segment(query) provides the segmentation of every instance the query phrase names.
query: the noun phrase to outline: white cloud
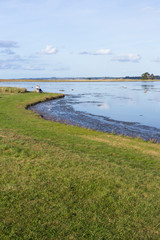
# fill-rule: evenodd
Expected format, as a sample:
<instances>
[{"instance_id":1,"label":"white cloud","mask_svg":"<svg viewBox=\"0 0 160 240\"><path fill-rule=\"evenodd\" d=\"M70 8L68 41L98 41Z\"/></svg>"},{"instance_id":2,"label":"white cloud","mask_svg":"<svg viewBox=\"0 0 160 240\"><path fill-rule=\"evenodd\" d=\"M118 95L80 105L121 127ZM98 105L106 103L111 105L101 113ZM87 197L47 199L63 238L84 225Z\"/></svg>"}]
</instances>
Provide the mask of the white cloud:
<instances>
[{"instance_id":1,"label":"white cloud","mask_svg":"<svg viewBox=\"0 0 160 240\"><path fill-rule=\"evenodd\" d=\"M57 49L55 48L51 45L47 45L46 48L41 50L41 53L45 55L52 55L57 53Z\"/></svg>"},{"instance_id":2,"label":"white cloud","mask_svg":"<svg viewBox=\"0 0 160 240\"><path fill-rule=\"evenodd\" d=\"M3 48L17 48L18 47L18 43L14 41L4 41L0 40L0 47Z\"/></svg>"},{"instance_id":3,"label":"white cloud","mask_svg":"<svg viewBox=\"0 0 160 240\"><path fill-rule=\"evenodd\" d=\"M44 70L46 69L42 66L32 65L25 65L22 63L21 65L21 63L6 61L0 61L0 70L12 70L10 69L15 70Z\"/></svg>"},{"instance_id":4,"label":"white cloud","mask_svg":"<svg viewBox=\"0 0 160 240\"><path fill-rule=\"evenodd\" d=\"M29 60L26 58L22 57L19 55L12 55L12 57L8 59L0 59L0 64L5 63L16 63L19 62L17 63L26 62Z\"/></svg>"},{"instance_id":5,"label":"white cloud","mask_svg":"<svg viewBox=\"0 0 160 240\"><path fill-rule=\"evenodd\" d=\"M45 70L44 65L35 64L34 65L32 60L32 64L30 59L26 57L27 58L22 57L19 55L12 55L12 57L8 59L0 59L0 69L3 70L11 70L9 69L16 70Z\"/></svg>"},{"instance_id":6,"label":"white cloud","mask_svg":"<svg viewBox=\"0 0 160 240\"><path fill-rule=\"evenodd\" d=\"M22 68L20 69L27 70L35 70L33 71L38 70L45 70L45 67L44 66L30 65L25 65L20 67Z\"/></svg>"},{"instance_id":7,"label":"white cloud","mask_svg":"<svg viewBox=\"0 0 160 240\"><path fill-rule=\"evenodd\" d=\"M20 64L18 64L14 62L13 63L9 61L0 61L0 68L1 70L5 70L8 69L6 70L11 69L17 69L21 68Z\"/></svg>"},{"instance_id":8,"label":"white cloud","mask_svg":"<svg viewBox=\"0 0 160 240\"><path fill-rule=\"evenodd\" d=\"M109 49L102 49L98 50L92 53L95 55L106 55L111 54L111 50Z\"/></svg>"},{"instance_id":9,"label":"white cloud","mask_svg":"<svg viewBox=\"0 0 160 240\"><path fill-rule=\"evenodd\" d=\"M9 55L14 55L16 53L8 48L6 49L5 49L1 51L0 50L0 54Z\"/></svg>"},{"instance_id":10,"label":"white cloud","mask_svg":"<svg viewBox=\"0 0 160 240\"><path fill-rule=\"evenodd\" d=\"M80 54L85 55L107 55L111 54L111 50L109 49L98 49L100 50L92 51L84 51L80 52Z\"/></svg>"},{"instance_id":11,"label":"white cloud","mask_svg":"<svg viewBox=\"0 0 160 240\"><path fill-rule=\"evenodd\" d=\"M86 51L85 51L80 52L81 55L86 55L90 53Z\"/></svg>"},{"instance_id":12,"label":"white cloud","mask_svg":"<svg viewBox=\"0 0 160 240\"><path fill-rule=\"evenodd\" d=\"M141 58L142 57L138 54L128 54L124 55L119 55L114 57L113 59L114 61L125 62L139 62Z\"/></svg>"}]
</instances>

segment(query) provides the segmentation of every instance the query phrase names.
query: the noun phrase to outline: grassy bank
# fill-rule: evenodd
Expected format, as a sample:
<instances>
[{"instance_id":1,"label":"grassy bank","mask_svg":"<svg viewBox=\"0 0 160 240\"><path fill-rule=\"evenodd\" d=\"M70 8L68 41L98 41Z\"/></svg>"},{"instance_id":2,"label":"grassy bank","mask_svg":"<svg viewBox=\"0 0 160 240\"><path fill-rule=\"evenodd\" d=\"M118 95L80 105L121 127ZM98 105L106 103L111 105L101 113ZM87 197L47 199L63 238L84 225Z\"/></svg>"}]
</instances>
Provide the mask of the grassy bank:
<instances>
[{"instance_id":1,"label":"grassy bank","mask_svg":"<svg viewBox=\"0 0 160 240\"><path fill-rule=\"evenodd\" d=\"M0 87L0 93L22 93L27 92L26 88L22 88L12 87Z\"/></svg>"},{"instance_id":2,"label":"grassy bank","mask_svg":"<svg viewBox=\"0 0 160 240\"><path fill-rule=\"evenodd\" d=\"M160 191L159 187L160 177L160 145L140 140L107 134L45 120L35 113L25 109L28 105L48 99L60 97L60 94L44 93L40 94L27 92L25 93L0 93L0 136L1 192L0 196L1 214L0 224L1 230L0 239L38 239L48 240L59 239L144 239L160 239Z\"/></svg>"}]
</instances>

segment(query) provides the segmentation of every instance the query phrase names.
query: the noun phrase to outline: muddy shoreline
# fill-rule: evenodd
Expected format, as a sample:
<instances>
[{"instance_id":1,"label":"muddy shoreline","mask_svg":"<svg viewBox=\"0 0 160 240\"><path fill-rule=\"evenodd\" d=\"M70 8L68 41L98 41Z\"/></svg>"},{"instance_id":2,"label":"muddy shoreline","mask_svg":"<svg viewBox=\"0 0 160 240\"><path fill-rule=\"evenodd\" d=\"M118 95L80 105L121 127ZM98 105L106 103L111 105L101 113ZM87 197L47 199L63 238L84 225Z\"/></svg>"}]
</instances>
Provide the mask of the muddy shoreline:
<instances>
[{"instance_id":1,"label":"muddy shoreline","mask_svg":"<svg viewBox=\"0 0 160 240\"><path fill-rule=\"evenodd\" d=\"M76 126L82 127L108 133L114 133L118 135L122 135L137 138L141 138L147 141L151 140L155 142L160 142L160 129L139 124L138 122L131 122L119 121L111 119L107 117L91 114L86 112L78 111L74 110L72 104L74 96L69 95L64 98L56 99L49 101L41 103L36 104L28 108L38 113L42 117L47 120L54 121L71 125Z\"/></svg>"}]
</instances>

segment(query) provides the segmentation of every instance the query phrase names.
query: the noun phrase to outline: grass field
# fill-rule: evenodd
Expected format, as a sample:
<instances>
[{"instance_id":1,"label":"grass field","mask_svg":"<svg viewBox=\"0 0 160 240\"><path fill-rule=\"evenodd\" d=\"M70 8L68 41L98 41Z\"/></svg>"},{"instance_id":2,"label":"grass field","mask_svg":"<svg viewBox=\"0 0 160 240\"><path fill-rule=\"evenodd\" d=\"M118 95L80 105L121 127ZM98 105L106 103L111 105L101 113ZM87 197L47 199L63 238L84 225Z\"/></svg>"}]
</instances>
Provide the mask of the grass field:
<instances>
[{"instance_id":1,"label":"grass field","mask_svg":"<svg viewBox=\"0 0 160 240\"><path fill-rule=\"evenodd\" d=\"M103 133L49 121L45 120L35 113L25 109L29 104L63 96L59 94L26 92L22 93L8 93L0 91L0 180L1 184L0 205L1 211L0 218L0 239L5 240L11 239L20 240L41 240L68 239L72 240L91 239L100 240L111 239L135 239L160 239L160 145L151 142Z\"/></svg>"}]
</instances>

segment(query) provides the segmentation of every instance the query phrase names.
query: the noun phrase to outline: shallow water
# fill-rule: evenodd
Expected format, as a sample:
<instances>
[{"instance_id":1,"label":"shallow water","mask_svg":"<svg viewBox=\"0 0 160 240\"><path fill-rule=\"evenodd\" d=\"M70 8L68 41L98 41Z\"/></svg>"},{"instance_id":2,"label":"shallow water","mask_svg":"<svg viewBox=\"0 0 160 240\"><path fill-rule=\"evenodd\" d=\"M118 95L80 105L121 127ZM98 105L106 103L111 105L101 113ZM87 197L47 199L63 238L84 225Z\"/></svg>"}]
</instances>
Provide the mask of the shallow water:
<instances>
[{"instance_id":1,"label":"shallow water","mask_svg":"<svg viewBox=\"0 0 160 240\"><path fill-rule=\"evenodd\" d=\"M46 118L67 123L68 124L83 126L87 128L95 129L100 131L109 132L113 131L117 134L129 135L135 137L139 136L146 140L153 139L157 139L160 143L160 82L121 82L117 83L113 82L84 82L86 83L72 82L65 83L59 82L55 82L53 83L40 83L42 90L46 92L60 92L66 94L65 98L51 101L34 106L33 109L41 113ZM37 84L36 82L18 82L16 83L0 83L0 86L10 86L25 87L30 91L34 89Z\"/></svg>"}]
</instances>

